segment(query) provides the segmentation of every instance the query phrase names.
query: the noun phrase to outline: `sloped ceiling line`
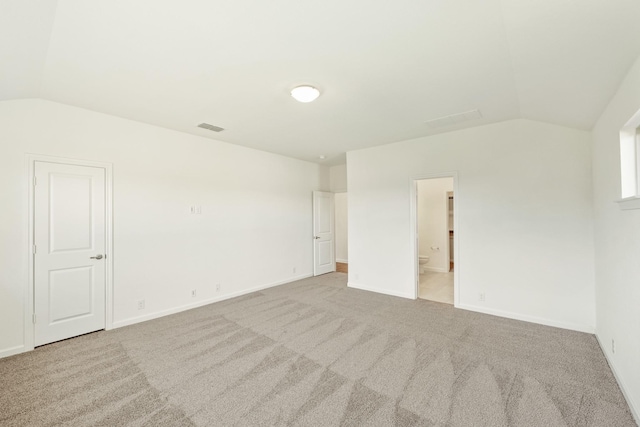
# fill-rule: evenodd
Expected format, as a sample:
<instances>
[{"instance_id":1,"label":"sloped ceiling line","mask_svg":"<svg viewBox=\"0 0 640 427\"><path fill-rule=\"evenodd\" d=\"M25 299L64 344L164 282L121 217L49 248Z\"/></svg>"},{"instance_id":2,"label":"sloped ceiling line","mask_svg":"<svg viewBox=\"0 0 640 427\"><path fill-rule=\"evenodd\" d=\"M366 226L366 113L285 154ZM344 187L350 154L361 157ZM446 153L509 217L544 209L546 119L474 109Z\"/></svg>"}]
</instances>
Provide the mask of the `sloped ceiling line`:
<instances>
[{"instance_id":1,"label":"sloped ceiling line","mask_svg":"<svg viewBox=\"0 0 640 427\"><path fill-rule=\"evenodd\" d=\"M491 0L476 2L470 0L381 2L325 0L321 9L301 0L254 1L244 0L135 1L88 2L80 0L2 0L0 56L1 62L0 99L38 97L205 137L328 165L344 162L344 152L514 118L525 118L590 130L640 51L640 28L635 22L640 13L640 3L635 0ZM428 126L429 119L480 109L483 119L437 128ZM288 94L293 87L307 83L319 87L322 95L310 104L299 104ZM218 134L196 127L202 122L218 124L226 129Z\"/></svg>"}]
</instances>

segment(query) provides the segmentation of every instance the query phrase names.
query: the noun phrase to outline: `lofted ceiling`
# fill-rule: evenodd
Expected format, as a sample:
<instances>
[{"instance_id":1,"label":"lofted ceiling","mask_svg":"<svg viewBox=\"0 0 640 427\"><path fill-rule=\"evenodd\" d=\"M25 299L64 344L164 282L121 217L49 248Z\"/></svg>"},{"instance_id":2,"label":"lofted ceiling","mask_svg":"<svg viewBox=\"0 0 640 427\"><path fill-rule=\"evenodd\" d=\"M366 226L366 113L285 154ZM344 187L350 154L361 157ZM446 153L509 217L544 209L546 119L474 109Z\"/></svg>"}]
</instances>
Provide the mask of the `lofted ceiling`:
<instances>
[{"instance_id":1,"label":"lofted ceiling","mask_svg":"<svg viewBox=\"0 0 640 427\"><path fill-rule=\"evenodd\" d=\"M589 130L640 53L639 0L364 0L311 2L307 0L182 0L95 1L77 0L0 0L3 9L0 15L0 99L38 97L219 140L329 165L343 162L346 151L520 117ZM427 120L478 109L483 117L447 127L429 126ZM322 94L314 103L300 104L289 96L290 89L306 82L319 88ZM226 129L219 134L196 127L203 121Z\"/></svg>"}]
</instances>

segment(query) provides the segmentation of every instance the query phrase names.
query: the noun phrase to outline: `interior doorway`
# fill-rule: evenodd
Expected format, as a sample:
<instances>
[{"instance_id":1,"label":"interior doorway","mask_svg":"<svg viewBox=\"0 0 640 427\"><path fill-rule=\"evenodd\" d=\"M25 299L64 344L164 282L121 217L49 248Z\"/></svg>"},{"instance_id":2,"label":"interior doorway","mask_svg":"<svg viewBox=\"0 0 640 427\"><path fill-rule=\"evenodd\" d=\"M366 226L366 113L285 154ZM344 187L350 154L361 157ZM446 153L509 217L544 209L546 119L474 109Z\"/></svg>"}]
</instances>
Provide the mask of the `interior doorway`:
<instances>
[{"instance_id":1,"label":"interior doorway","mask_svg":"<svg viewBox=\"0 0 640 427\"><path fill-rule=\"evenodd\" d=\"M347 196L347 192L337 192L335 195L334 205L335 209L335 234L336 272L348 273L348 217Z\"/></svg>"},{"instance_id":2,"label":"interior doorway","mask_svg":"<svg viewBox=\"0 0 640 427\"><path fill-rule=\"evenodd\" d=\"M417 298L454 305L456 264L455 253L456 230L455 223L455 201L454 178L450 176L415 180L416 202L415 221L417 249Z\"/></svg>"}]
</instances>

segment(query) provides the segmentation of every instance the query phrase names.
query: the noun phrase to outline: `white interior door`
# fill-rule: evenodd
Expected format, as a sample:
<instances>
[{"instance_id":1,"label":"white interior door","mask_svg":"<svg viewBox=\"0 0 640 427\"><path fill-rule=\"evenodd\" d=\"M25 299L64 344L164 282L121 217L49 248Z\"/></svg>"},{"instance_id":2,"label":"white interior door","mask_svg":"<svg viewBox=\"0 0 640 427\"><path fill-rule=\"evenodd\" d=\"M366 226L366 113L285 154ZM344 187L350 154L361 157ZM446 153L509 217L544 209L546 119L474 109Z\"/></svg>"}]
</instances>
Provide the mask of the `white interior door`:
<instances>
[{"instance_id":1,"label":"white interior door","mask_svg":"<svg viewBox=\"0 0 640 427\"><path fill-rule=\"evenodd\" d=\"M106 275L105 261L106 235L105 172L104 168L35 161L34 220L34 280L35 346L41 345L105 328L105 297Z\"/></svg>"},{"instance_id":2,"label":"white interior door","mask_svg":"<svg viewBox=\"0 0 640 427\"><path fill-rule=\"evenodd\" d=\"M334 220L334 194L329 192L317 192L313 191L313 221L314 243L314 276L331 272L336 271L335 256L335 248L334 233L335 229Z\"/></svg>"}]
</instances>

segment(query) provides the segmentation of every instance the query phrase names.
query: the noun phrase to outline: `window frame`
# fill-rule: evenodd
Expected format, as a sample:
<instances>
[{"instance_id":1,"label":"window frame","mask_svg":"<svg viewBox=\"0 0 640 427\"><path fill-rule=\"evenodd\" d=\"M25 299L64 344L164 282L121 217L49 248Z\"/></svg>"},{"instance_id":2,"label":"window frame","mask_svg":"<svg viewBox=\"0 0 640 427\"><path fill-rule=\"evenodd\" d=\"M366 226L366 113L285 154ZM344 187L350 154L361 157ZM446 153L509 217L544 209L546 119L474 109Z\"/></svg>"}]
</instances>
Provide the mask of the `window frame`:
<instances>
[{"instance_id":1,"label":"window frame","mask_svg":"<svg viewBox=\"0 0 640 427\"><path fill-rule=\"evenodd\" d=\"M621 198L616 201L619 205L620 209L625 210L640 209L640 109L634 115L620 130L620 164L621 186Z\"/></svg>"}]
</instances>

